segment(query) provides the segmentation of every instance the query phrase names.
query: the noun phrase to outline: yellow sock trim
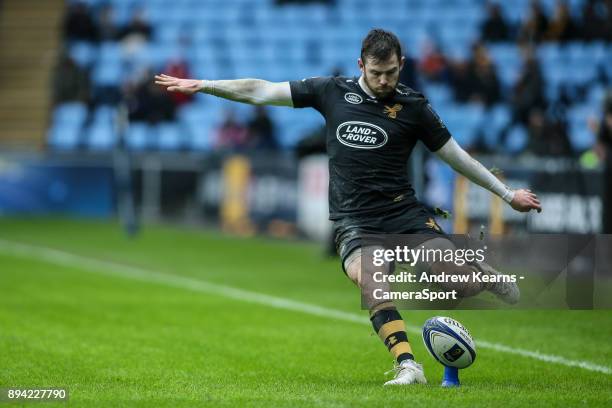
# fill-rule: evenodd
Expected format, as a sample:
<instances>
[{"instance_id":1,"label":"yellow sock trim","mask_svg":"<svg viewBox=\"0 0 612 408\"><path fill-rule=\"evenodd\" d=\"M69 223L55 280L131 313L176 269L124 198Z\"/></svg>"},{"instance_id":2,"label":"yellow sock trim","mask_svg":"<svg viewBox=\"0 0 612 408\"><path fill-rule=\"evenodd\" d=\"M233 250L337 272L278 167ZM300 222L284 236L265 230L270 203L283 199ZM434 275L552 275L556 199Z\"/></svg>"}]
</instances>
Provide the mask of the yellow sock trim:
<instances>
[{"instance_id":1,"label":"yellow sock trim","mask_svg":"<svg viewBox=\"0 0 612 408\"><path fill-rule=\"evenodd\" d=\"M388 336L399 331L406 331L405 324L403 320L395 320L389 322L385 324L379 329L378 334L383 342L387 339Z\"/></svg>"},{"instance_id":2,"label":"yellow sock trim","mask_svg":"<svg viewBox=\"0 0 612 408\"><path fill-rule=\"evenodd\" d=\"M398 343L389 350L392 355L393 355L396 360L398 356L402 354L407 353L413 354L412 351L410 344L407 342L403 341L399 343Z\"/></svg>"}]
</instances>

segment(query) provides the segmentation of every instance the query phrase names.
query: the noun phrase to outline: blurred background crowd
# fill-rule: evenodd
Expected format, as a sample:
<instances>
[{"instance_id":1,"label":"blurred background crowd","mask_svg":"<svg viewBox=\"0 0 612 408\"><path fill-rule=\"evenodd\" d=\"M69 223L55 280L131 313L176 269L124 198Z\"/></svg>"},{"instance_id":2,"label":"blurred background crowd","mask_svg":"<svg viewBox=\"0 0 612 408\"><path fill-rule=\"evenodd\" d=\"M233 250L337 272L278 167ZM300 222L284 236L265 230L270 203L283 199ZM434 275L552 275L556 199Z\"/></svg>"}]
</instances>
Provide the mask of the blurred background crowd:
<instances>
[{"instance_id":1,"label":"blurred background crowd","mask_svg":"<svg viewBox=\"0 0 612 408\"><path fill-rule=\"evenodd\" d=\"M608 0L484 2L480 0L422 1L400 1L387 5L357 0L282 2L233 0L221 2L175 1L91 0L69 2L63 24L64 50L58 58L53 81L54 112L49 135L49 145L62 149L111 149L118 140L110 124L109 107L126 100L132 125L126 143L133 149L193 149L290 148L321 123L317 115L300 115L281 108L271 111L230 105L212 98L199 99L167 94L150 82L155 71L175 76L214 79L257 77L272 80L291 80L330 74L359 75L356 63L360 40L370 27L381 26L395 31L402 40L407 63L402 74L402 82L426 94L461 144L475 151L550 156L573 156L593 148L598 133L604 132L605 121L601 121L606 91L612 79L612 2Z\"/></svg>"},{"instance_id":2,"label":"blurred background crowd","mask_svg":"<svg viewBox=\"0 0 612 408\"><path fill-rule=\"evenodd\" d=\"M364 0L146 0L51 0L40 4L32 0L4 0L0 5L1 75L7 78L0 100L0 142L25 141L20 147L42 146L45 159L61 156L63 165L115 167L117 149L131 153L133 179L118 184L135 188L135 200L152 219L168 213L168 208L179 209L172 214L208 214L252 232L252 219L283 232L288 224L308 227L326 220L326 169L324 157L314 165L302 159L325 151L320 114L313 110L255 107L200 94L191 97L169 93L152 83L154 73L198 79L259 78L277 82L327 75L359 76L357 61L363 36L375 26L396 32L402 43L406 62L400 81L425 94L459 143L489 166L501 168L509 185L529 185L540 193L546 212L536 218L519 218L510 212L491 216L488 196L461 188L454 173L421 149L414 152L410 166L418 196L431 206L461 210L478 223L497 217L532 231L561 232L612 231L612 44L612 0L399 0L389 3ZM26 200L5 199L0 193L0 211L10 208L19 212ZM62 188L47 195L73 203ZM464 232L465 226L447 223L444 229ZM245 162L226 159L235 153L247 157ZM37 181L42 186L56 184Z\"/></svg>"}]
</instances>

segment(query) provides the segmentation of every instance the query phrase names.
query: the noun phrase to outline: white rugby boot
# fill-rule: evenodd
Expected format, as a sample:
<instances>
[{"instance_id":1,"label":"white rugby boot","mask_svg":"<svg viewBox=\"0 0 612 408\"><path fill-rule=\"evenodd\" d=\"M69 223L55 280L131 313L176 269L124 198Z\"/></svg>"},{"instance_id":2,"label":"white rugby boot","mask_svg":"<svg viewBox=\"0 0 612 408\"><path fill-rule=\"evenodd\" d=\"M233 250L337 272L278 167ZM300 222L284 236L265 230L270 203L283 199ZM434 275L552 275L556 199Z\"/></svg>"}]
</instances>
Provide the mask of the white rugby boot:
<instances>
[{"instance_id":1,"label":"white rugby boot","mask_svg":"<svg viewBox=\"0 0 612 408\"><path fill-rule=\"evenodd\" d=\"M519 302L520 298L520 290L516 282L490 282L488 286L487 290L496 295L501 300L509 304L515 304ZM492 267L485 262L480 262L472 264L484 274L491 275L504 275Z\"/></svg>"},{"instance_id":2,"label":"white rugby boot","mask_svg":"<svg viewBox=\"0 0 612 408\"><path fill-rule=\"evenodd\" d=\"M393 385L405 385L417 383L421 384L425 384L427 383L422 366L413 360L403 360L400 364L396 364L394 368L386 373L384 374L395 372L395 376L392 380L385 382L384 386Z\"/></svg>"}]
</instances>

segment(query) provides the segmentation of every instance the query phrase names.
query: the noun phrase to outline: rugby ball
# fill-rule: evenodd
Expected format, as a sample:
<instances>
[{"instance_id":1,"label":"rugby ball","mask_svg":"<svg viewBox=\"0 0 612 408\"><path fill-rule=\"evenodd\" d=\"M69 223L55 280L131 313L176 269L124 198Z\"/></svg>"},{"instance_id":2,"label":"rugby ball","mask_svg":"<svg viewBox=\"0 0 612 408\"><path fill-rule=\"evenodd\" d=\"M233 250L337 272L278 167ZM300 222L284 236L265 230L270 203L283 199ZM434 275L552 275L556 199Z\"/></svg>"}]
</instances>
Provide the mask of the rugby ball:
<instances>
[{"instance_id":1,"label":"rugby ball","mask_svg":"<svg viewBox=\"0 0 612 408\"><path fill-rule=\"evenodd\" d=\"M454 319L447 317L441 317L437 316L429 319L424 323L422 334L425 345L434 358L444 365L461 369L470 366L474 361L476 357L475 348L475 344L469 332L464 326Z\"/></svg>"}]
</instances>

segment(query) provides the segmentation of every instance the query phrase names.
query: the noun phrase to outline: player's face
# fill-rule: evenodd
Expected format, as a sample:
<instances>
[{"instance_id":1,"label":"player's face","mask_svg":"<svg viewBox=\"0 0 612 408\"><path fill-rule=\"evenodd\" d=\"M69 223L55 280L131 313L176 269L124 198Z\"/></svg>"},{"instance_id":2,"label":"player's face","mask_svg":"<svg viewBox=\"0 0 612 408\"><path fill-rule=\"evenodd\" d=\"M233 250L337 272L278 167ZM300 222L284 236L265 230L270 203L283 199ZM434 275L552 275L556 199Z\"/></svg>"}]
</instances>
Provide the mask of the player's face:
<instances>
[{"instance_id":1,"label":"player's face","mask_svg":"<svg viewBox=\"0 0 612 408\"><path fill-rule=\"evenodd\" d=\"M395 89L399 81L399 75L404 63L404 57L399 61L397 55L393 54L390 58L384 61L377 60L367 57L365 61L360 58L358 62L361 71L367 86L374 94L378 98L383 98L389 96Z\"/></svg>"}]
</instances>

